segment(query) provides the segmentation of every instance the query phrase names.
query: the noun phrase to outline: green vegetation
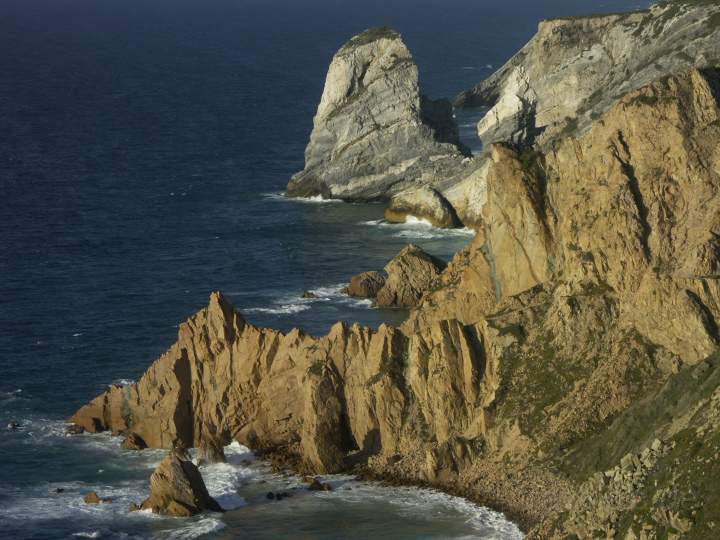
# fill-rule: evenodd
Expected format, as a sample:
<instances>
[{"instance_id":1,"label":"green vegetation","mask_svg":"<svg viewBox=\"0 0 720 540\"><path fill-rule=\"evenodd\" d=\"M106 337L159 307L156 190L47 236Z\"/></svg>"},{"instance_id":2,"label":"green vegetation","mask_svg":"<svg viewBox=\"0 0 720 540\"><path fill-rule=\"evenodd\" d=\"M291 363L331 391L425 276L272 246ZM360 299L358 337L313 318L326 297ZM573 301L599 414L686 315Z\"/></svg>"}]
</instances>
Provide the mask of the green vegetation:
<instances>
[{"instance_id":1,"label":"green vegetation","mask_svg":"<svg viewBox=\"0 0 720 540\"><path fill-rule=\"evenodd\" d=\"M398 33L388 27L384 26L382 27L377 27L371 28L354 37L343 46L340 52L346 52L351 49L365 45L384 38L393 39L400 37Z\"/></svg>"},{"instance_id":2,"label":"green vegetation","mask_svg":"<svg viewBox=\"0 0 720 540\"><path fill-rule=\"evenodd\" d=\"M408 364L408 358L406 351L402 356L396 357L384 358L378 372L367 381L367 386L373 386L386 376L391 378L402 387L404 384L404 372Z\"/></svg>"},{"instance_id":3,"label":"green vegetation","mask_svg":"<svg viewBox=\"0 0 720 540\"><path fill-rule=\"evenodd\" d=\"M561 465L565 473L580 482L595 472L610 469L627 453L637 451L652 440L659 429L690 410L698 401L709 396L720 383L720 371L717 367L719 357L697 366L688 367L667 380L657 392L662 376L650 362L656 346L638 335L631 339L635 341L636 363L626 370L625 379L633 387L634 401L630 407L611 421L607 427L577 444Z\"/></svg>"}]
</instances>

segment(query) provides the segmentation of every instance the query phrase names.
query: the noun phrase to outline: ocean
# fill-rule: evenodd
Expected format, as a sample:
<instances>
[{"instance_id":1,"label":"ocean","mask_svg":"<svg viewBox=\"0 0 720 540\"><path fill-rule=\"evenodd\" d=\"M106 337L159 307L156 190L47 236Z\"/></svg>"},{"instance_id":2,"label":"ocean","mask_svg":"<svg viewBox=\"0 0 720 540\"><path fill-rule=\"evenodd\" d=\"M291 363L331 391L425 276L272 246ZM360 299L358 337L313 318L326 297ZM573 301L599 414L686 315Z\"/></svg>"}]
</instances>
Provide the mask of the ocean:
<instances>
[{"instance_id":1,"label":"ocean","mask_svg":"<svg viewBox=\"0 0 720 540\"><path fill-rule=\"evenodd\" d=\"M135 380L175 340L178 324L206 305L210 291L221 290L252 323L288 330L297 325L318 336L339 319L372 326L403 321L404 311L374 309L366 302L345 298L339 290L357 272L380 268L410 241L447 260L472 239L472 231L441 231L419 222L395 227L382 223L383 205L285 199L282 192L291 174L302 169L304 151L331 57L346 39L370 26L387 25L400 31L419 64L424 92L432 97L451 97L488 76L533 36L540 18L647 7L636 1L426 0L308 1L247 0L0 0L0 427L17 420L20 431L0 430L0 537L17 539L104 538L424 538L521 538L518 528L496 513L463 500L427 490L383 487L345 477L330 478L337 490L320 494L303 491L298 477L275 474L238 444L228 449L231 462L202 470L211 493L231 512L178 520L127 511L130 502L140 502L147 494L148 477L164 453L120 451L118 439L105 435L65 436L65 418L111 383ZM475 123L483 111L457 111L463 141L476 150ZM93 489L115 502L91 508L80 497ZM266 491L285 490L295 495L281 502L268 501ZM316 299L300 299L306 289L316 292Z\"/></svg>"}]
</instances>

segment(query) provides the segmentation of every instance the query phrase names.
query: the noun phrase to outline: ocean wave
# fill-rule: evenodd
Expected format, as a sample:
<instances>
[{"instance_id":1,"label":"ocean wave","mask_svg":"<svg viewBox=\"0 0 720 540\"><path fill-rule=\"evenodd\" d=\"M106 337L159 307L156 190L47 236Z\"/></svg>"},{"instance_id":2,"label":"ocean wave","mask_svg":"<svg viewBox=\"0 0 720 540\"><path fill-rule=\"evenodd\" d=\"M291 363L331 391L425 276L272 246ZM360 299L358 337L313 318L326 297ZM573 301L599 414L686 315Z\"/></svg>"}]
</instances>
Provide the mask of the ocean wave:
<instances>
[{"instance_id":1,"label":"ocean wave","mask_svg":"<svg viewBox=\"0 0 720 540\"><path fill-rule=\"evenodd\" d=\"M436 227L426 219L418 218L409 214L406 219L405 223L391 223L383 219L366 221L361 223L362 225L377 226L393 230L392 237L415 239L435 239L459 237L472 237L476 234L475 230L468 228L445 229Z\"/></svg>"},{"instance_id":2,"label":"ocean wave","mask_svg":"<svg viewBox=\"0 0 720 540\"><path fill-rule=\"evenodd\" d=\"M351 297L343 293L343 289L349 284L341 283L327 286L323 286L310 289L306 292L312 293L313 297L303 298L301 291L296 291L292 293L284 295L274 300L272 306L260 307L246 308L241 311L248 314L257 313L277 315L288 315L306 311L312 308L313 304L325 302L333 302L353 307L364 308L368 308L372 306L372 301L368 299L360 299Z\"/></svg>"},{"instance_id":3,"label":"ocean wave","mask_svg":"<svg viewBox=\"0 0 720 540\"><path fill-rule=\"evenodd\" d=\"M12 391L0 391L0 402L6 402L13 401L22 397L23 389L17 389Z\"/></svg>"},{"instance_id":4,"label":"ocean wave","mask_svg":"<svg viewBox=\"0 0 720 540\"><path fill-rule=\"evenodd\" d=\"M247 308L243 310L246 313L257 313L277 315L286 315L298 313L310 309L309 305L298 303L293 304L281 304L275 307L265 307Z\"/></svg>"},{"instance_id":5,"label":"ocean wave","mask_svg":"<svg viewBox=\"0 0 720 540\"><path fill-rule=\"evenodd\" d=\"M178 529L161 533L155 537L157 538L176 540L191 540L223 529L227 526L220 519L212 517L204 517L198 520L195 520L191 523Z\"/></svg>"},{"instance_id":6,"label":"ocean wave","mask_svg":"<svg viewBox=\"0 0 720 540\"><path fill-rule=\"evenodd\" d=\"M110 385L107 385L111 387L114 386L131 386L129 385L135 384L136 381L132 379L122 378L114 380Z\"/></svg>"},{"instance_id":7,"label":"ocean wave","mask_svg":"<svg viewBox=\"0 0 720 540\"><path fill-rule=\"evenodd\" d=\"M450 516L455 515L473 528L478 534L468 535L467 538L492 538L496 540L519 540L523 538L523 534L517 526L505 518L503 514L475 504L465 499L430 489L410 487L386 487L374 482L356 482L342 476L326 476L332 485L335 480L333 493L344 501L353 504L373 500L394 506L403 518L416 519L426 516ZM351 489L341 489L346 482Z\"/></svg>"},{"instance_id":8,"label":"ocean wave","mask_svg":"<svg viewBox=\"0 0 720 540\"><path fill-rule=\"evenodd\" d=\"M275 192L262 194L264 198L272 200L288 202L309 203L321 204L334 203L340 203L345 202L341 199L325 198L320 195L305 197L287 197L285 192Z\"/></svg>"}]
</instances>

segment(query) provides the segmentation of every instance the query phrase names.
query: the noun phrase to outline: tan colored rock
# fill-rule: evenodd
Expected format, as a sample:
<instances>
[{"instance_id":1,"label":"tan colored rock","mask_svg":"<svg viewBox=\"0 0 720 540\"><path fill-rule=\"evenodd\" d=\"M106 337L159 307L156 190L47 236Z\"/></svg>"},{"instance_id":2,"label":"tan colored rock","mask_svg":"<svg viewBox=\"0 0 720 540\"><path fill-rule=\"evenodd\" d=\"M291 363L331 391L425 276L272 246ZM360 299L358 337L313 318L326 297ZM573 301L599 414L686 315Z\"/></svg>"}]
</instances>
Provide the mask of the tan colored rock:
<instances>
[{"instance_id":1,"label":"tan colored rock","mask_svg":"<svg viewBox=\"0 0 720 540\"><path fill-rule=\"evenodd\" d=\"M420 299L431 287L445 267L445 263L429 255L417 246L411 244L406 247L394 258L388 264L385 268L388 277L384 285L377 295L377 305L381 307L411 307L416 306Z\"/></svg>"},{"instance_id":2,"label":"tan colored rock","mask_svg":"<svg viewBox=\"0 0 720 540\"><path fill-rule=\"evenodd\" d=\"M216 438L212 436L207 436L202 438L200 442L197 461L199 465L220 463L224 463L227 461L225 456L223 444Z\"/></svg>"},{"instance_id":3,"label":"tan colored rock","mask_svg":"<svg viewBox=\"0 0 720 540\"><path fill-rule=\"evenodd\" d=\"M125 449L136 450L142 450L148 447L143 439L138 434L131 432L126 436L120 446Z\"/></svg>"},{"instance_id":4,"label":"tan colored rock","mask_svg":"<svg viewBox=\"0 0 720 540\"><path fill-rule=\"evenodd\" d=\"M547 154L520 152L506 145L495 146L488 170L483 222L474 241L441 274L411 245L388 267L387 294L394 301L422 298L402 330L382 324L377 330L337 323L325 337L312 337L299 330L281 332L252 326L218 293L212 293L209 305L180 326L177 342L132 386L111 388L78 411L71 420L89 431L137 432L151 447L198 447L212 437L224 444L234 439L253 448L283 452L307 472L338 471L360 464L376 475L459 490L507 512L528 527L539 524L533 538L614 533L618 523L633 523L635 509L656 516L665 501L689 501L699 509L712 484L690 473L708 470L714 461L695 463L691 472L679 457L663 463L664 471L643 486L669 490L649 495L621 470L611 473L621 489L608 489L610 472L629 454L634 473L652 474L653 457L643 450L656 439L703 448L702 456L720 433L720 399L709 398L720 378L715 355L720 311L720 251L717 244L720 215L720 79L716 70L682 72L624 97L581 138L561 141ZM165 508L186 512L177 500L165 500Z\"/></svg>"},{"instance_id":5,"label":"tan colored rock","mask_svg":"<svg viewBox=\"0 0 720 540\"><path fill-rule=\"evenodd\" d=\"M442 228L452 228L459 227L461 223L453 207L439 192L425 185L424 187L408 190L393 196L385 212L385 220L394 223L404 223L411 217L427 220L434 226Z\"/></svg>"},{"instance_id":6,"label":"tan colored rock","mask_svg":"<svg viewBox=\"0 0 720 540\"><path fill-rule=\"evenodd\" d=\"M204 511L223 512L222 508L209 494L198 469L187 457L182 451L172 450L169 454L152 474L150 480L150 495L141 505L142 509L149 509L156 513L180 517L188 517Z\"/></svg>"},{"instance_id":7,"label":"tan colored rock","mask_svg":"<svg viewBox=\"0 0 720 540\"><path fill-rule=\"evenodd\" d=\"M88 493L83 497L84 502L91 505L98 504L112 503L112 498L100 497L95 491Z\"/></svg>"},{"instance_id":8,"label":"tan colored rock","mask_svg":"<svg viewBox=\"0 0 720 540\"><path fill-rule=\"evenodd\" d=\"M346 293L350 296L358 298L375 298L385 283L386 279L384 275L376 271L368 271L360 274L352 278L349 285L346 290Z\"/></svg>"}]
</instances>

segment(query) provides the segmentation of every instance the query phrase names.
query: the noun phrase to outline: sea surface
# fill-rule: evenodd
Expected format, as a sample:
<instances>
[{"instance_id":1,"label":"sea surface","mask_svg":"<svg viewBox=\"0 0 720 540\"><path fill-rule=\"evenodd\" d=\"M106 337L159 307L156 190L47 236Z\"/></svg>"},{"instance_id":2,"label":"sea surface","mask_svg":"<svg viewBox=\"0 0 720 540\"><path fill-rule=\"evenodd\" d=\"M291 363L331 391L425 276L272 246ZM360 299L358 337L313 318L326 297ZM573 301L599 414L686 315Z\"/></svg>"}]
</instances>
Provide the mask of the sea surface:
<instances>
[{"instance_id":1,"label":"sea surface","mask_svg":"<svg viewBox=\"0 0 720 540\"><path fill-rule=\"evenodd\" d=\"M221 290L254 324L324 334L337 319L374 326L402 321L403 311L373 309L368 303L342 297L340 289L354 273L381 267L410 241L447 260L473 238L470 231L441 231L419 222L396 227L382 223L382 205L288 200L281 195L290 175L302 168L304 150L331 56L346 39L370 26L387 25L400 30L419 64L424 91L432 97L451 97L487 77L531 37L542 17L643 8L647 2L571 0L472 0L346 0L0 0L0 455L0 537L18 539L105 538L404 539L521 538L519 529L494 512L437 492L406 488L387 488L341 476L329 479L337 489L329 493L307 493L298 477L277 475L237 444L228 449L230 463L203 469L210 491L229 513L174 520L126 510L147 495L148 477L164 453L121 451L118 439L105 435L65 436L65 418L112 383L134 381L175 339L178 323L206 305L210 291ZM474 126L483 111L457 112L463 139L472 148L479 148ZM80 498L92 489L115 502L87 507ZM282 490L294 494L280 503L267 500L266 492ZM22 424L17 432L2 428L12 420ZM316 292L317 299L300 299L305 290Z\"/></svg>"}]
</instances>

